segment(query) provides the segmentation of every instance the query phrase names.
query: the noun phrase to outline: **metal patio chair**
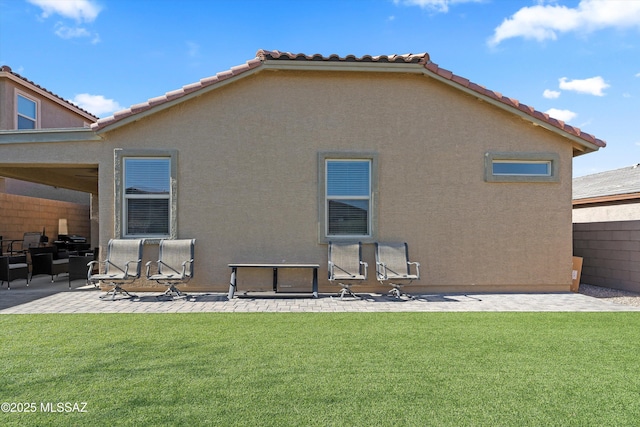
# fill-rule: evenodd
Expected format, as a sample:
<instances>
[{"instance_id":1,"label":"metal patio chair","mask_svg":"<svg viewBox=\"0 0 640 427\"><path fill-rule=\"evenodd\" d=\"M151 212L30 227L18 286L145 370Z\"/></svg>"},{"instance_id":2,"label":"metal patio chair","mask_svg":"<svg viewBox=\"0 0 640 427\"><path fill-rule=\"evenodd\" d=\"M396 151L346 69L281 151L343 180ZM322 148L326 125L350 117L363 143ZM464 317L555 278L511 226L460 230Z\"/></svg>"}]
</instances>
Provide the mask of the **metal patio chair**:
<instances>
[{"instance_id":1,"label":"metal patio chair","mask_svg":"<svg viewBox=\"0 0 640 427\"><path fill-rule=\"evenodd\" d=\"M412 299L412 296L402 291L402 287L420 278L419 262L409 262L408 247L407 243L376 243L376 275L379 282L384 285L386 284L393 287L388 293L399 299L403 294ZM414 273L411 272L411 265L414 265Z\"/></svg>"},{"instance_id":2,"label":"metal patio chair","mask_svg":"<svg viewBox=\"0 0 640 427\"><path fill-rule=\"evenodd\" d=\"M340 297L342 300L346 294L358 298L361 298L351 290L351 286L359 281L361 283L367 280L367 270L368 264L362 260L362 246L361 242L353 243L337 243L329 242L328 253L328 279L331 283L336 282L343 287L340 293Z\"/></svg>"},{"instance_id":3,"label":"metal patio chair","mask_svg":"<svg viewBox=\"0 0 640 427\"><path fill-rule=\"evenodd\" d=\"M140 278L141 273L142 251L142 240L111 239L108 244L106 258L105 262L92 261L87 264L88 268L87 278L88 282L95 285L100 282L109 284L113 287L105 294L100 297L102 300L110 295L114 301L117 294L125 294L130 298L134 298L137 296L131 294L122 288L122 285L129 284ZM104 273L93 274L95 264L104 266Z\"/></svg>"},{"instance_id":4,"label":"metal patio chair","mask_svg":"<svg viewBox=\"0 0 640 427\"><path fill-rule=\"evenodd\" d=\"M159 258L156 262L150 261L146 263L146 276L148 280L152 280L169 288L159 297L178 298L184 298L188 297L175 286L188 282L193 276L194 251L195 239L165 240L160 241L159 250ZM155 274L151 274L151 265L155 263L157 269Z\"/></svg>"}]
</instances>

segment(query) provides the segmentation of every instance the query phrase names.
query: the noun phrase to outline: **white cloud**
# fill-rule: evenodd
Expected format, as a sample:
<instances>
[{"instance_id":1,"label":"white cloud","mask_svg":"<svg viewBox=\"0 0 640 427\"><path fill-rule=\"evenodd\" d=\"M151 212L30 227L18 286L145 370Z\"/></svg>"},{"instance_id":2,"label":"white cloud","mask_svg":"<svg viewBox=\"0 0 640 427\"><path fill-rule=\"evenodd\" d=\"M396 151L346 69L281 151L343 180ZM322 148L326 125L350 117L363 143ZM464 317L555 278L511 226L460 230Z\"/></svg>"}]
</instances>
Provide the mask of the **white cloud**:
<instances>
[{"instance_id":1,"label":"white cloud","mask_svg":"<svg viewBox=\"0 0 640 427\"><path fill-rule=\"evenodd\" d=\"M200 55L200 45L194 42L189 41L185 44L187 44L187 50L188 48L187 54L188 56L193 58L195 57L199 57Z\"/></svg>"},{"instance_id":2,"label":"white cloud","mask_svg":"<svg viewBox=\"0 0 640 427\"><path fill-rule=\"evenodd\" d=\"M579 80L569 80L565 77L559 78L559 85L560 89L598 96L602 96L606 95L602 91L611 86L606 83L602 77L597 76L591 78Z\"/></svg>"},{"instance_id":3,"label":"white cloud","mask_svg":"<svg viewBox=\"0 0 640 427\"><path fill-rule=\"evenodd\" d=\"M55 27L55 34L64 39L68 39L82 37L90 37L91 33L84 28L80 27L71 28L73 27L68 27L61 23L57 23Z\"/></svg>"},{"instance_id":4,"label":"white cloud","mask_svg":"<svg viewBox=\"0 0 640 427\"><path fill-rule=\"evenodd\" d=\"M82 108L90 112L95 115L100 117L106 114L109 114L124 109L118 102L111 99L107 99L101 95L93 95L84 93L82 94L78 94L73 98L72 102Z\"/></svg>"},{"instance_id":5,"label":"white cloud","mask_svg":"<svg viewBox=\"0 0 640 427\"><path fill-rule=\"evenodd\" d=\"M589 32L611 27L618 28L640 27L640 1L618 0L581 0L576 8L552 4L539 4L534 6L522 8L509 18L505 19L494 31L494 35L489 39L488 44L494 46L509 38L520 37L539 41L548 40L556 40L559 33L575 31L580 32Z\"/></svg>"},{"instance_id":6,"label":"white cloud","mask_svg":"<svg viewBox=\"0 0 640 427\"><path fill-rule=\"evenodd\" d=\"M420 8L432 10L432 11L445 13L449 11L449 6L458 3L480 2L484 0L394 0L395 5L401 4L407 6L419 6Z\"/></svg>"},{"instance_id":7,"label":"white cloud","mask_svg":"<svg viewBox=\"0 0 640 427\"><path fill-rule=\"evenodd\" d=\"M543 97L549 99L557 99L561 94L561 92L547 89L543 91Z\"/></svg>"},{"instance_id":8,"label":"white cloud","mask_svg":"<svg viewBox=\"0 0 640 427\"><path fill-rule=\"evenodd\" d=\"M91 22L96 19L102 8L93 0L27 0L28 2L42 8L42 17L46 18L52 15L57 14L67 18L71 18L79 22Z\"/></svg>"},{"instance_id":9,"label":"white cloud","mask_svg":"<svg viewBox=\"0 0 640 427\"><path fill-rule=\"evenodd\" d=\"M636 77L640 77L640 73L638 73L634 76Z\"/></svg>"},{"instance_id":10,"label":"white cloud","mask_svg":"<svg viewBox=\"0 0 640 427\"><path fill-rule=\"evenodd\" d=\"M96 44L100 42L100 38L97 33L93 33L82 27L69 27L60 22L55 24L55 29L54 33L58 36L63 39L82 38L92 38L91 43Z\"/></svg>"},{"instance_id":11,"label":"white cloud","mask_svg":"<svg viewBox=\"0 0 640 427\"><path fill-rule=\"evenodd\" d=\"M546 111L545 112L545 113L554 118L565 122L569 122L570 121L578 116L578 114L569 110L563 110L552 108Z\"/></svg>"}]
</instances>

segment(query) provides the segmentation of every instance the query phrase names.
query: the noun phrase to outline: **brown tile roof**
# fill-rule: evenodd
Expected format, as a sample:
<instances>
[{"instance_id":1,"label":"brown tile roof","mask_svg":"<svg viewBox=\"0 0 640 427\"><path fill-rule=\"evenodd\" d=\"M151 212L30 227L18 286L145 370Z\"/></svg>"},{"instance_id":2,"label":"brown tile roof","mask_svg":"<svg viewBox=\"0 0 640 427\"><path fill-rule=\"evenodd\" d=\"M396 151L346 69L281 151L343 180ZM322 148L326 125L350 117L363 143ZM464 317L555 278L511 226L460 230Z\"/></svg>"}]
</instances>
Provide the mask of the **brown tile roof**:
<instances>
[{"instance_id":1,"label":"brown tile roof","mask_svg":"<svg viewBox=\"0 0 640 427\"><path fill-rule=\"evenodd\" d=\"M0 68L0 72L5 72L10 74L21 80L31 86L45 92L54 98L84 113L90 117L87 118L93 118L94 121L98 120L98 117L86 110L85 110L71 102L50 91L43 87L13 71L10 66L6 65L2 65Z\"/></svg>"},{"instance_id":2,"label":"brown tile roof","mask_svg":"<svg viewBox=\"0 0 640 427\"><path fill-rule=\"evenodd\" d=\"M431 61L428 53L394 55L386 55L374 56L366 55L359 57L352 55L341 57L337 55L324 56L319 54L310 55L276 51L258 50L255 58L239 66L233 67L229 70L201 80L161 96L133 106L128 109L117 112L112 116L100 120L92 125L93 129L100 130L121 120L165 103L185 96L191 93L239 75L259 67L268 61L289 61L357 63L417 64L423 67L427 74L432 74L442 79L448 80L455 86L466 89L499 102L512 109L517 110L531 117L596 146L601 147L607 146L604 141L575 127L565 123L518 101L504 96L498 92L490 90L440 67Z\"/></svg>"}]
</instances>

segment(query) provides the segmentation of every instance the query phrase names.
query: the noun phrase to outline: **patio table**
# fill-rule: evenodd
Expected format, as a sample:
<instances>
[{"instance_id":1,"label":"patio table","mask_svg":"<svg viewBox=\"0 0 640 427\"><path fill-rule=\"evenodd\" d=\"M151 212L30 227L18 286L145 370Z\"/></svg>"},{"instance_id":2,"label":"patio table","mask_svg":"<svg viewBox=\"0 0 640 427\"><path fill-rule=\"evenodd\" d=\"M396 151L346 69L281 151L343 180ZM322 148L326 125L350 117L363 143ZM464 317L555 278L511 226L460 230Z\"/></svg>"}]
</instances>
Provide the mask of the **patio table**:
<instances>
[{"instance_id":1,"label":"patio table","mask_svg":"<svg viewBox=\"0 0 640 427\"><path fill-rule=\"evenodd\" d=\"M313 269L312 290L312 294L314 298L318 298L318 272L319 264L280 263L234 263L227 265L232 269L229 289L228 298L232 299L237 289L237 272L238 268L265 268L273 270L273 292L278 294L278 269Z\"/></svg>"}]
</instances>

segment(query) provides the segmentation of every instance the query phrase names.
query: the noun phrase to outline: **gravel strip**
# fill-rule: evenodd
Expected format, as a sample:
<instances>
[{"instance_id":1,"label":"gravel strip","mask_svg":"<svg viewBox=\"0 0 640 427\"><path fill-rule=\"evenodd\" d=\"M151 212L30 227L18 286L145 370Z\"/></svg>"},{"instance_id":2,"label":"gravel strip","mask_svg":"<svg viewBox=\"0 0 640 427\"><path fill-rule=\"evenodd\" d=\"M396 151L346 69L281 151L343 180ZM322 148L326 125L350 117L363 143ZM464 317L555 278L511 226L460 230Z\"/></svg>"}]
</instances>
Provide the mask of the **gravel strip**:
<instances>
[{"instance_id":1,"label":"gravel strip","mask_svg":"<svg viewBox=\"0 0 640 427\"><path fill-rule=\"evenodd\" d=\"M616 303L640 307L640 293L596 286L584 284L580 284L579 289L579 293L589 296L610 301Z\"/></svg>"}]
</instances>

